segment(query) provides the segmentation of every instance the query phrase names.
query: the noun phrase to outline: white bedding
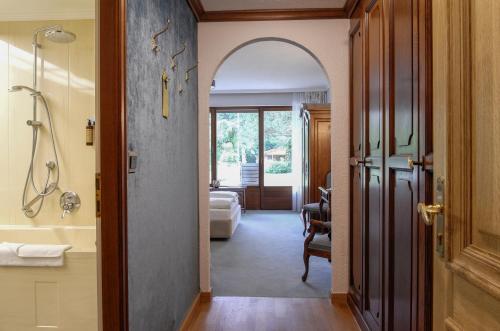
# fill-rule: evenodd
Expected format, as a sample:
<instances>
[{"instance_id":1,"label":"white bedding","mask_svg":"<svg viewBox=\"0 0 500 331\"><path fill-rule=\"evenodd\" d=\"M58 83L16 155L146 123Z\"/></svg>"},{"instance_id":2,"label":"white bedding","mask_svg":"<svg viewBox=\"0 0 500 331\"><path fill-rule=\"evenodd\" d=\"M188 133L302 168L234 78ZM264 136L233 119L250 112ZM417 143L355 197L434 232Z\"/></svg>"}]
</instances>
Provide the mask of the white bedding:
<instances>
[{"instance_id":1,"label":"white bedding","mask_svg":"<svg viewBox=\"0 0 500 331\"><path fill-rule=\"evenodd\" d=\"M238 193L229 191L213 191L211 192L210 193L210 198L231 198L235 201L238 201L239 197Z\"/></svg>"},{"instance_id":2,"label":"white bedding","mask_svg":"<svg viewBox=\"0 0 500 331\"><path fill-rule=\"evenodd\" d=\"M231 219L236 209L239 209L239 204L235 202L233 202L233 204L230 209L210 209L210 219L211 221L222 220L227 220Z\"/></svg>"},{"instance_id":3,"label":"white bedding","mask_svg":"<svg viewBox=\"0 0 500 331\"><path fill-rule=\"evenodd\" d=\"M238 204L239 203L232 198L210 198L210 209L231 209L234 204Z\"/></svg>"},{"instance_id":4,"label":"white bedding","mask_svg":"<svg viewBox=\"0 0 500 331\"><path fill-rule=\"evenodd\" d=\"M241 208L239 204L237 204L230 210L216 210L214 209L210 210L210 216L211 220L210 225L210 238L230 238L235 231L239 223L241 216Z\"/></svg>"}]
</instances>

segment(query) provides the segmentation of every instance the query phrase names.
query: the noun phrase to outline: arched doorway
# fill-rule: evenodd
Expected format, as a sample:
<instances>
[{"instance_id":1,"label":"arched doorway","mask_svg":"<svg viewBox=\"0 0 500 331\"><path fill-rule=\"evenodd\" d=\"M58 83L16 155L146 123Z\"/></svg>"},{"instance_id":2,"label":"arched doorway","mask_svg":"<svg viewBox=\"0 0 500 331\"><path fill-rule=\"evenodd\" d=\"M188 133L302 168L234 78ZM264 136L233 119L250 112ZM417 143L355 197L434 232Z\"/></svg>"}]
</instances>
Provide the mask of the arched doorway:
<instances>
[{"instance_id":1,"label":"arched doorway","mask_svg":"<svg viewBox=\"0 0 500 331\"><path fill-rule=\"evenodd\" d=\"M331 88L332 112L332 141L346 142L332 145L332 170L337 188L333 194L332 211L335 215L334 224L336 231L332 235L333 240L332 264L336 266L332 278L332 293L347 293L348 285L348 199L349 194L348 187L348 152L349 126L348 103L349 92L348 83L348 23L338 21L322 21L312 25L308 22L281 22L277 25L264 22L258 24L242 23L238 31L224 28L224 25L214 24L202 24L199 28L199 109L199 181L200 261L200 286L202 293L211 292L210 270L209 210L208 197L209 174L207 170L209 162L209 140L208 123L209 95L213 78L222 62L236 50L253 42L265 40L281 40L305 49L319 61L327 74Z\"/></svg>"},{"instance_id":2,"label":"arched doorway","mask_svg":"<svg viewBox=\"0 0 500 331\"><path fill-rule=\"evenodd\" d=\"M280 38L264 38L247 42L232 50L219 65L212 79L209 103L210 109L210 180L223 186L223 191L234 191L240 194L239 204L233 204L227 211L215 206L214 199L220 196L220 188L212 188L210 195L211 284L214 295L221 296L329 297L331 285L331 267L326 259L311 258L311 277L308 284L301 283L300 277L304 270L302 258L304 238L299 213L303 201L312 202L302 194L304 171L309 165L303 162L304 146L303 142L304 124L303 108L305 104L322 104L328 119L322 139L328 143L328 151L323 155L325 175L330 172L330 86L328 76L318 59L308 50L292 41ZM244 211L241 216L237 208L241 207Z\"/></svg>"}]
</instances>

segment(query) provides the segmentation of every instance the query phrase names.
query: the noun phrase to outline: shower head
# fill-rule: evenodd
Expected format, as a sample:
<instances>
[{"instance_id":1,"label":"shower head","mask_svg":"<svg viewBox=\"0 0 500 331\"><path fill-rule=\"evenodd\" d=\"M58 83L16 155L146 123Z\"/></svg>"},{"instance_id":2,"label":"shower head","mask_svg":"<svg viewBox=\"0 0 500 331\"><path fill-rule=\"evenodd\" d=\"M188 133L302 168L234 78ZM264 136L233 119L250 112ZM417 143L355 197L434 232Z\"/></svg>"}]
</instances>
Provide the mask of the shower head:
<instances>
[{"instance_id":1,"label":"shower head","mask_svg":"<svg viewBox=\"0 0 500 331\"><path fill-rule=\"evenodd\" d=\"M76 40L76 36L74 33L67 31L63 30L62 27L58 26L45 31L45 37L49 40L53 42L60 43L70 43Z\"/></svg>"}]
</instances>

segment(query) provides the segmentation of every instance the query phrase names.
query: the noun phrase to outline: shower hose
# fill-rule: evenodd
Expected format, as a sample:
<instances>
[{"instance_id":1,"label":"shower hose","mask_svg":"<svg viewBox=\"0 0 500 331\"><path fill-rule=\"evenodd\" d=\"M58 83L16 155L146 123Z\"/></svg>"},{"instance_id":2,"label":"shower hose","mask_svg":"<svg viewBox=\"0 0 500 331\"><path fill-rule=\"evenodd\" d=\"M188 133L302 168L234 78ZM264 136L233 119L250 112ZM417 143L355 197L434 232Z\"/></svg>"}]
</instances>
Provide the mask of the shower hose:
<instances>
[{"instance_id":1,"label":"shower hose","mask_svg":"<svg viewBox=\"0 0 500 331\"><path fill-rule=\"evenodd\" d=\"M34 178L34 161L36 153L39 131L39 125L37 125L28 121L28 125L32 125L32 144L31 157L24 187L22 199L23 212L25 216L31 218L36 217L42 208L45 197L53 193L58 188L59 178L59 164L55 141L54 133L51 115L45 98L40 92L34 92L31 94L33 97L33 102L36 103L38 98L42 101L48 120L48 127L55 161L49 161L46 163L47 171L47 176L41 189L37 188ZM30 185L37 196L29 202L27 202L28 192ZM55 171L55 180L49 184L52 171ZM38 200L41 200L37 207L31 208Z\"/></svg>"}]
</instances>

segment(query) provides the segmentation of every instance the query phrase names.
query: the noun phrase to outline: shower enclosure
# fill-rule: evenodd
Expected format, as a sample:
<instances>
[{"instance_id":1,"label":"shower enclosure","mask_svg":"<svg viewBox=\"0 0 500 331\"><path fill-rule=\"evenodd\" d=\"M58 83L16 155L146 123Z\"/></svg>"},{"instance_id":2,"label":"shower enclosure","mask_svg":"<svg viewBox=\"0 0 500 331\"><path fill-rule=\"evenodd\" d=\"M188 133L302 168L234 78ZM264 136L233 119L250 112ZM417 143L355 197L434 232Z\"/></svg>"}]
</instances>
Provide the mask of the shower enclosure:
<instances>
[{"instance_id":1,"label":"shower enclosure","mask_svg":"<svg viewBox=\"0 0 500 331\"><path fill-rule=\"evenodd\" d=\"M9 330L24 331L42 328L77 331L99 330L96 219L96 176L99 167L96 156L99 146L98 135L92 145L88 145L85 137L87 124L96 120L95 76L96 72L95 1L67 1L62 9L55 7L62 2L53 1L54 7L50 8L51 1L44 2L49 8L41 9L36 0L31 0L31 6L20 7L14 0L0 2L0 103L0 151L4 161L0 165L4 178L0 186L0 331ZM70 249L62 253L63 265L56 267L35 262L42 257L47 258L44 248L61 247L57 245L69 245ZM7 251L5 243L34 247L42 250L27 258L16 256L17 252ZM13 265L9 259L10 252L20 265Z\"/></svg>"}]
</instances>

